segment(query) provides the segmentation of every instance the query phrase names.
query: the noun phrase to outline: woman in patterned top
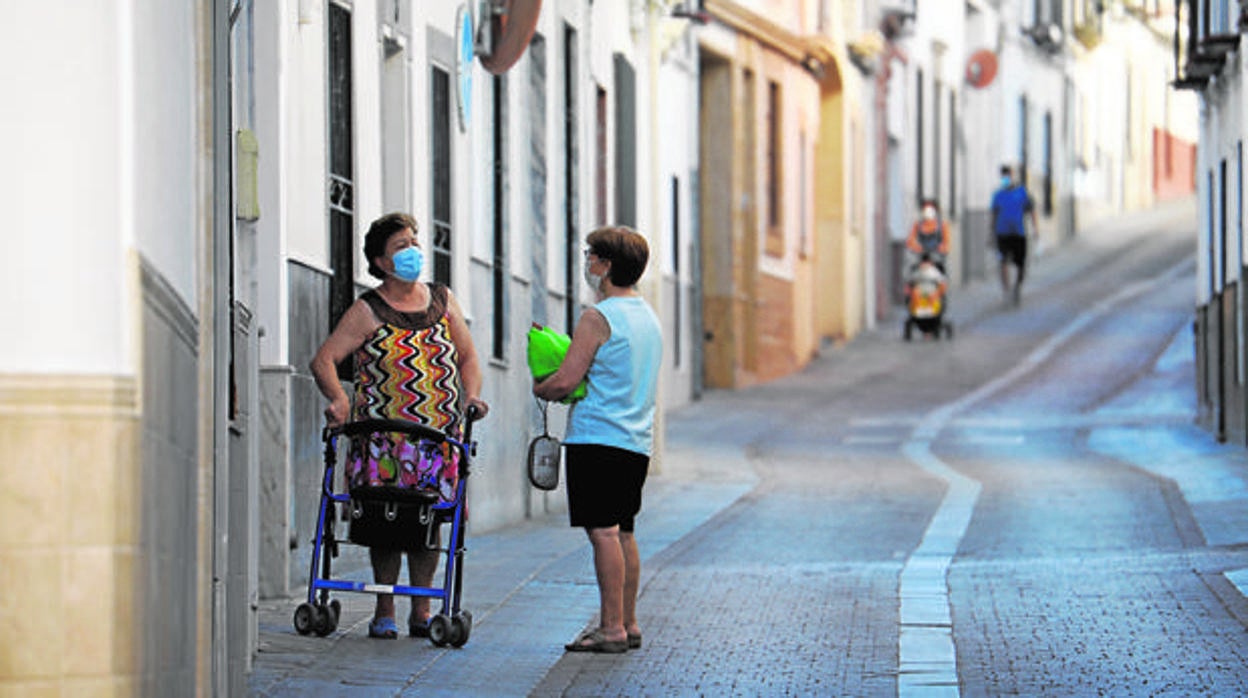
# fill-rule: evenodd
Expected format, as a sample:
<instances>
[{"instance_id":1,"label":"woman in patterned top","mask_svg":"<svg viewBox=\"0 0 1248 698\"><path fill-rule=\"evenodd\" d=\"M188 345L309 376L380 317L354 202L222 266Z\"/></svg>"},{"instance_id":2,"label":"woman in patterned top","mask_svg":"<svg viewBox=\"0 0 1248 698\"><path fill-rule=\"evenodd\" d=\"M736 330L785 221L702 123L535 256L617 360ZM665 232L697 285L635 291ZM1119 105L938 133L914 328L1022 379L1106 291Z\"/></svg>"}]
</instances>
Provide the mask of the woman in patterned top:
<instances>
[{"instance_id":1,"label":"woman in patterned top","mask_svg":"<svg viewBox=\"0 0 1248 698\"><path fill-rule=\"evenodd\" d=\"M363 294L349 307L309 365L320 390L330 402L325 414L330 427L364 419L403 419L459 437L463 411L474 405L483 417L489 407L479 396L483 380L479 360L460 306L448 286L419 282L423 259L414 218L406 214L392 212L374 221L365 237L364 248L370 275L381 280L380 286ZM414 457L412 444L402 434L379 435L352 445L345 469L349 487L382 485L411 486L424 485L437 490L444 500L454 493L457 453L445 452L447 463L435 474L417 473L414 463L430 461ZM407 552L412 586L430 586L438 563L437 553L416 542ZM370 546L370 558L377 584L396 584L404 550ZM369 626L370 637L397 638L393 595L377 595L374 619ZM408 633L417 636L428 636L429 597L413 597ZM338 379L336 366L351 355L355 358L354 395L349 398Z\"/></svg>"}]
</instances>

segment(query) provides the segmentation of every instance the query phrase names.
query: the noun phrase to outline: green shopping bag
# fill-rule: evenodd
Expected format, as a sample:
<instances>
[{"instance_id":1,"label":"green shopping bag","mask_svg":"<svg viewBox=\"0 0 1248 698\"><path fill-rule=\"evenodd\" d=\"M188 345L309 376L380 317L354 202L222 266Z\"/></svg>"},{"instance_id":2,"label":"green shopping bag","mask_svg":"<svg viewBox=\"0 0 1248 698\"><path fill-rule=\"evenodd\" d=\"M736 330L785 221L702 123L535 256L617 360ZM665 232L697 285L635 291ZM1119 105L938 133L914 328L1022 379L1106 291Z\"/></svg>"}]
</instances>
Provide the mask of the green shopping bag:
<instances>
[{"instance_id":1,"label":"green shopping bag","mask_svg":"<svg viewBox=\"0 0 1248 698\"><path fill-rule=\"evenodd\" d=\"M527 360L531 373L536 380L543 380L556 372L566 356L571 340L569 336L556 330L533 323L528 332ZM561 402L568 404L584 398L587 393L587 383L583 379L580 384L567 396Z\"/></svg>"}]
</instances>

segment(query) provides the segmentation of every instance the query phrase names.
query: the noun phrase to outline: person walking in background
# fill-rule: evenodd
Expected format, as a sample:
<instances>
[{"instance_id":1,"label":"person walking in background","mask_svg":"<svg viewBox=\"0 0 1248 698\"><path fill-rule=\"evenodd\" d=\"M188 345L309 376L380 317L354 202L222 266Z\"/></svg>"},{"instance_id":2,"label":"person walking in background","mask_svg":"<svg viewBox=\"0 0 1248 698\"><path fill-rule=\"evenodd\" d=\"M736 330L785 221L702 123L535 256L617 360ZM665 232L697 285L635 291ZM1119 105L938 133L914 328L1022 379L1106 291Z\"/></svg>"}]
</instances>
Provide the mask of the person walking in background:
<instances>
[{"instance_id":1,"label":"person walking in background","mask_svg":"<svg viewBox=\"0 0 1248 698\"><path fill-rule=\"evenodd\" d=\"M460 439L464 413L473 406L482 418L489 406L479 397L483 380L479 359L460 306L448 286L419 282L423 259L415 220L407 214L390 213L372 222L363 244L369 274L381 280L380 286L361 295L346 311L309 365L320 391L331 403L325 411L328 426L339 426L348 420L385 419L411 421ZM424 547L424 530L404 532L397 548L389 536L377 536L378 526L359 523L360 531L369 531L366 538L356 535L357 522L353 521L351 541L368 546L376 583L390 585L398 582L403 552L407 552L410 578L413 586L430 586L437 567L437 551ZM362 466L364 457L401 464L412 447L406 434L394 433L387 438L362 444L353 441L344 470L350 487L387 484L367 481L377 474ZM369 637L394 638L398 635L393 594L377 594L374 617L368 628ZM429 597L414 597L408 623L410 636L428 637ZM458 473L456 453L448 453L433 498L453 496ZM355 356L354 399L349 398L339 381L335 367L349 356ZM383 443L384 453L369 453L379 443Z\"/></svg>"},{"instance_id":2,"label":"person walking in background","mask_svg":"<svg viewBox=\"0 0 1248 698\"><path fill-rule=\"evenodd\" d=\"M565 441L567 494L570 524L586 530L592 549L600 597L600 624L565 646L566 651L616 653L641 646L641 631L635 616L640 574L640 560L634 530L653 445L655 398L662 351L661 327L657 317L635 287L647 265L649 252L645 238L627 227L603 227L588 234L584 271L587 283L597 295L597 303L583 312L574 330L568 352L557 372L533 386L535 396L552 401L562 399L587 377L588 394L571 408Z\"/></svg>"},{"instance_id":3,"label":"person walking in background","mask_svg":"<svg viewBox=\"0 0 1248 698\"><path fill-rule=\"evenodd\" d=\"M992 222L1000 264L1000 276L1003 293L1015 306L1021 302L1021 286L1025 277L1027 250L1027 234L1025 218L1030 216L1033 235L1038 231L1034 202L1024 186L1016 181L1008 164L1000 168L1001 186L993 195L991 204ZM1010 283L1009 268L1012 264L1016 270L1014 284Z\"/></svg>"}]
</instances>

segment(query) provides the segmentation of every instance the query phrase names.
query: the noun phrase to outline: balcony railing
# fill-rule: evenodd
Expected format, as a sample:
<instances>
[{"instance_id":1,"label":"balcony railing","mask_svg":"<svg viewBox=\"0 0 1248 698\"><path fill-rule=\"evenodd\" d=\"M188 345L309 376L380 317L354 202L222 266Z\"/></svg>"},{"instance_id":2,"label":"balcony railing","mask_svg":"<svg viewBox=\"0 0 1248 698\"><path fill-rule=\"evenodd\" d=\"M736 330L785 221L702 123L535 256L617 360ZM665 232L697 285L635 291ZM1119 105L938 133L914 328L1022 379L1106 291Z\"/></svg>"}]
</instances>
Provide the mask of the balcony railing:
<instances>
[{"instance_id":1,"label":"balcony railing","mask_svg":"<svg viewBox=\"0 0 1248 698\"><path fill-rule=\"evenodd\" d=\"M1181 0L1175 4L1175 27L1182 27L1186 21L1186 36L1180 31L1175 31L1174 44L1176 79L1172 85L1178 89L1204 89L1225 67L1227 55L1239 48L1240 32L1244 29L1242 7L1240 20L1232 27L1223 11L1225 7L1225 0Z\"/></svg>"}]
</instances>

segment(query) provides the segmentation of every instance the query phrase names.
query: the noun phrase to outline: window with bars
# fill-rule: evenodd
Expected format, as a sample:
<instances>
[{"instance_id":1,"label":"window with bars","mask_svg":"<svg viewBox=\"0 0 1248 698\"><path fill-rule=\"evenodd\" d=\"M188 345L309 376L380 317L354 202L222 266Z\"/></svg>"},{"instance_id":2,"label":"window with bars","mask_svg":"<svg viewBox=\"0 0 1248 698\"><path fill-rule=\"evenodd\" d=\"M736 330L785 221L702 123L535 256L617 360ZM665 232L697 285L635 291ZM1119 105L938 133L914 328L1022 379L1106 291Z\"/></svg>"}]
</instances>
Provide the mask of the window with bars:
<instances>
[{"instance_id":1,"label":"window with bars","mask_svg":"<svg viewBox=\"0 0 1248 698\"><path fill-rule=\"evenodd\" d=\"M431 206L432 231L431 240L434 281L448 285L452 284L452 160L451 137L452 110L449 72L436 64L431 70L430 169L432 189Z\"/></svg>"},{"instance_id":2,"label":"window with bars","mask_svg":"<svg viewBox=\"0 0 1248 698\"><path fill-rule=\"evenodd\" d=\"M608 188L608 154L607 111L608 107L607 92L599 85L596 89L595 108L595 139L596 149L595 172L595 208L596 222L599 226L605 225L608 217L608 200L607 196Z\"/></svg>"},{"instance_id":3,"label":"window with bars","mask_svg":"<svg viewBox=\"0 0 1248 698\"><path fill-rule=\"evenodd\" d=\"M677 367L681 366L682 360L682 331L684 327L683 309L683 289L681 283L681 259L682 236L681 232L680 179L673 175L670 179L671 209L671 260L676 290L673 301L673 364Z\"/></svg>"},{"instance_id":4,"label":"window with bars","mask_svg":"<svg viewBox=\"0 0 1248 698\"><path fill-rule=\"evenodd\" d=\"M957 150L959 129L957 107L957 93L951 92L949 102L949 124L950 136L948 140L949 168L949 197L946 209L948 218L953 219L957 216L958 173L957 162L958 148Z\"/></svg>"},{"instance_id":5,"label":"window with bars","mask_svg":"<svg viewBox=\"0 0 1248 698\"><path fill-rule=\"evenodd\" d=\"M354 228L352 86L351 34L352 26L350 10L330 2L327 21L328 63L328 136L329 142L328 203L330 263L333 273L330 280L329 327L333 328L354 301L354 259L356 246ZM339 378L350 379L354 371L353 361L347 359L338 365Z\"/></svg>"},{"instance_id":6,"label":"window with bars","mask_svg":"<svg viewBox=\"0 0 1248 698\"><path fill-rule=\"evenodd\" d=\"M580 190L580 164L578 96L577 89L579 76L578 63L578 43L576 30L565 24L563 47L564 51L563 100L564 120L564 244L563 255L564 289L564 320L566 328L574 328L577 308L576 287L576 271L581 249L578 221Z\"/></svg>"},{"instance_id":7,"label":"window with bars","mask_svg":"<svg viewBox=\"0 0 1248 698\"><path fill-rule=\"evenodd\" d=\"M916 144L915 148L916 164L915 170L916 182L916 188L915 192L917 201L921 203L926 196L924 172L925 165L924 156L925 145L924 136L925 128L924 117L925 113L924 86L924 72L920 69L916 70L915 115Z\"/></svg>"},{"instance_id":8,"label":"window with bars","mask_svg":"<svg viewBox=\"0 0 1248 698\"><path fill-rule=\"evenodd\" d=\"M492 331L491 356L499 361L506 358L506 336L507 331L506 314L507 286L506 253L506 212L507 208L506 187L506 157L507 147L506 120L507 116L506 103L507 90L504 76L495 76L491 79L493 115L492 135L493 167L492 187L493 191L492 261Z\"/></svg>"},{"instance_id":9,"label":"window with bars","mask_svg":"<svg viewBox=\"0 0 1248 698\"><path fill-rule=\"evenodd\" d=\"M1019 157L1018 170L1016 174L1019 183L1026 184L1028 173L1028 159L1029 153L1028 146L1029 134L1028 130L1029 108L1027 97L1024 95L1019 97Z\"/></svg>"},{"instance_id":10,"label":"window with bars","mask_svg":"<svg viewBox=\"0 0 1248 698\"><path fill-rule=\"evenodd\" d=\"M1046 112L1043 121L1043 154L1042 212L1047 217L1052 215L1054 211L1054 183L1053 170L1054 170L1052 141L1053 119L1051 112Z\"/></svg>"},{"instance_id":11,"label":"window with bars","mask_svg":"<svg viewBox=\"0 0 1248 698\"><path fill-rule=\"evenodd\" d=\"M766 124L766 189L767 219L766 250L768 254L779 257L784 255L783 204L782 160L783 153L781 88L777 81L768 81Z\"/></svg>"}]
</instances>

